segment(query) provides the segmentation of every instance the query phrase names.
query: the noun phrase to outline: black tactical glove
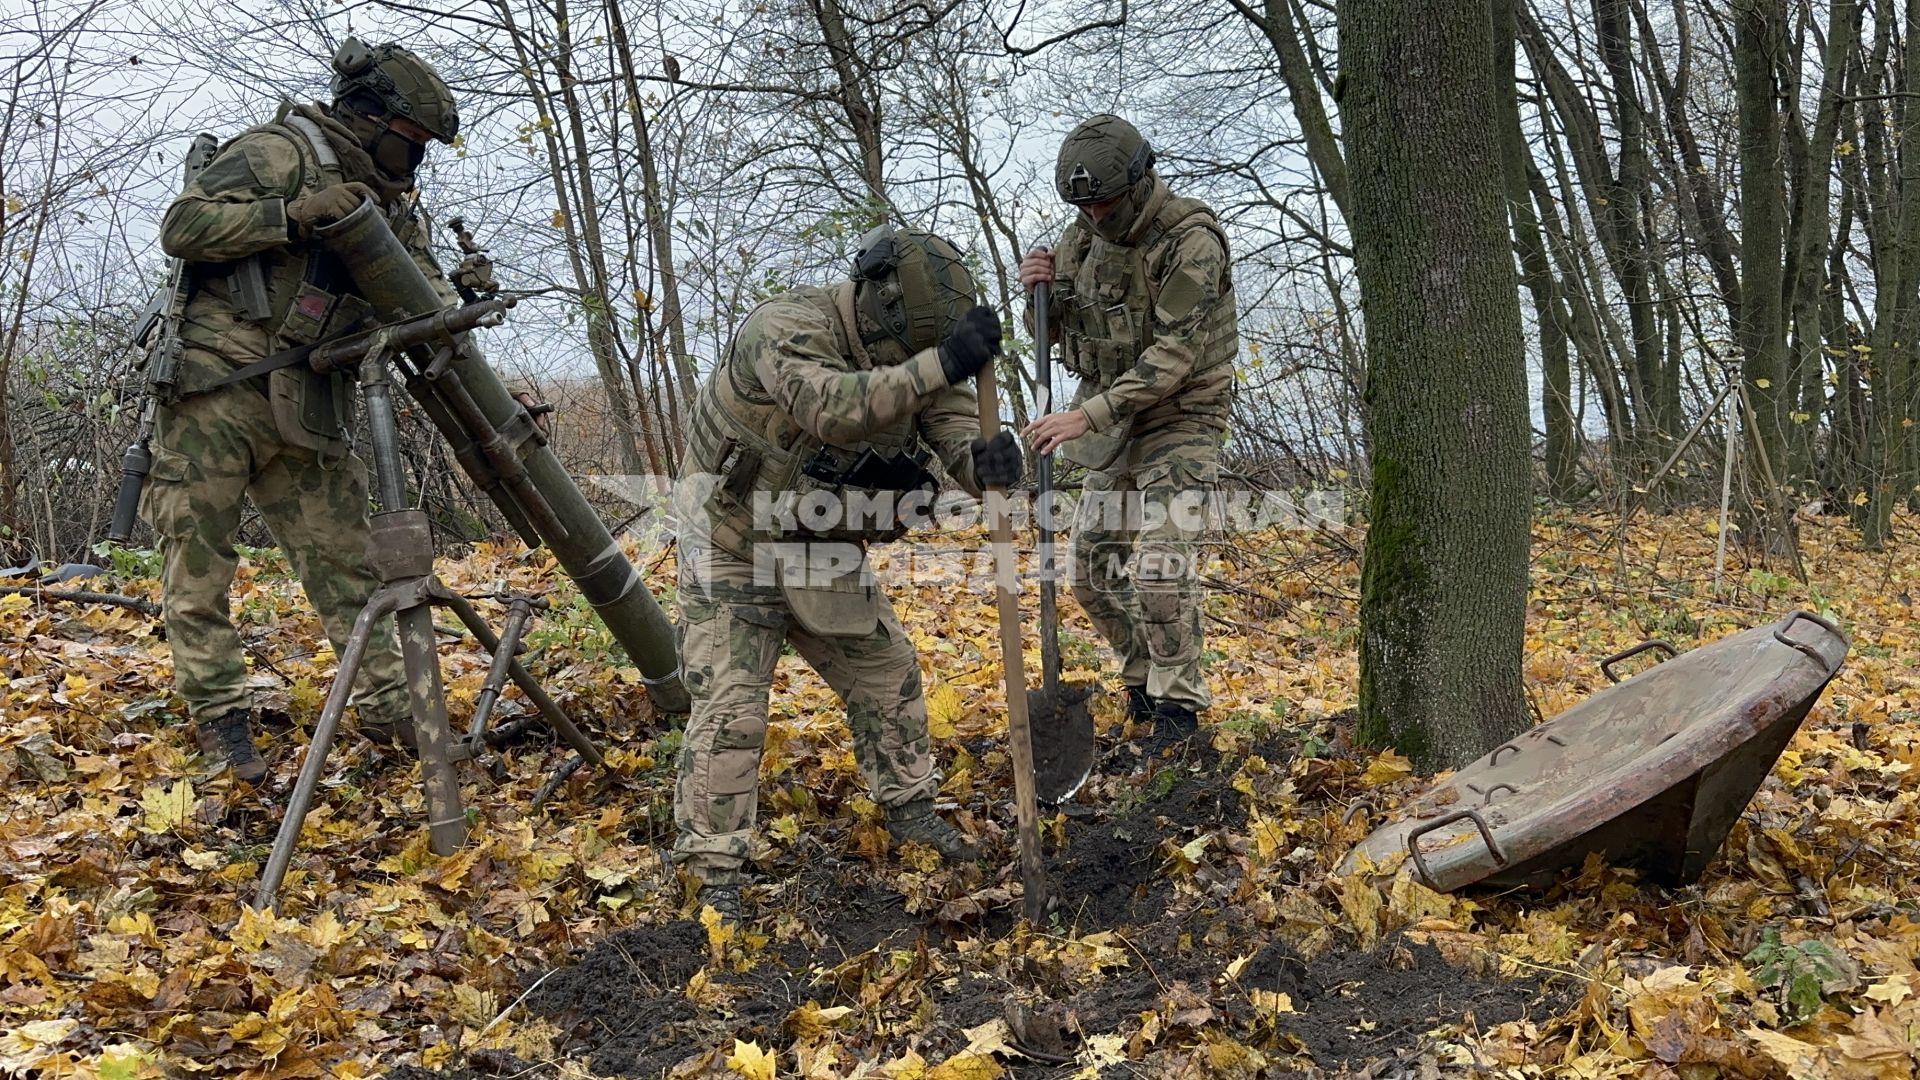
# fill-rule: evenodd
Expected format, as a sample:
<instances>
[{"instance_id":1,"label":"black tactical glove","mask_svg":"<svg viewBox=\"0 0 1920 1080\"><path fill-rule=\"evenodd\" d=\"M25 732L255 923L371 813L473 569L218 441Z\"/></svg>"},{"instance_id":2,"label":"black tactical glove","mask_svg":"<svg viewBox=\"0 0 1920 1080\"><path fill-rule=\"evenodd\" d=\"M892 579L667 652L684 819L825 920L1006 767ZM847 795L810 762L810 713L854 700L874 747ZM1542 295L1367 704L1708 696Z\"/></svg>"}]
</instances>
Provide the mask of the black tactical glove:
<instances>
[{"instance_id":1,"label":"black tactical glove","mask_svg":"<svg viewBox=\"0 0 1920 1080\"><path fill-rule=\"evenodd\" d=\"M1000 355L1002 334L999 317L994 309L985 305L977 304L965 313L937 349L944 375L950 385L957 385L972 377L994 357Z\"/></svg>"},{"instance_id":2,"label":"black tactical glove","mask_svg":"<svg viewBox=\"0 0 1920 1080\"><path fill-rule=\"evenodd\" d=\"M1011 431L1003 429L990 439L975 439L972 444L973 466L976 481L984 488L1008 488L1017 482L1023 474L1023 460L1021 448Z\"/></svg>"},{"instance_id":3,"label":"black tactical glove","mask_svg":"<svg viewBox=\"0 0 1920 1080\"><path fill-rule=\"evenodd\" d=\"M286 205L285 212L292 232L296 230L308 236L314 226L334 223L346 217L359 207L363 200L378 198L367 184L356 182L347 182L330 186L293 200Z\"/></svg>"}]
</instances>

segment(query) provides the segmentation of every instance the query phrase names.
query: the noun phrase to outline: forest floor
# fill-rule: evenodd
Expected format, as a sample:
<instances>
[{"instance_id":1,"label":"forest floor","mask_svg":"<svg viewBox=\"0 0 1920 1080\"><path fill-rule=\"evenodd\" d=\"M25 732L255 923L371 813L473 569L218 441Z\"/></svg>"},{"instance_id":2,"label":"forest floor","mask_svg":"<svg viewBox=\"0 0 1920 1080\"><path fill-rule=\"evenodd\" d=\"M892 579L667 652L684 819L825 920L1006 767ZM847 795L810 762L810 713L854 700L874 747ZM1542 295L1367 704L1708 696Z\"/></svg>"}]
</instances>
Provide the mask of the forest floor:
<instances>
[{"instance_id":1,"label":"forest floor","mask_svg":"<svg viewBox=\"0 0 1920 1080\"><path fill-rule=\"evenodd\" d=\"M894 587L895 606L920 650L949 815L990 852L982 865L948 868L922 849L890 850L881 812L863 794L841 714L824 684L794 656L781 660L762 780L760 883L749 890L751 924L737 932L698 920L686 885L663 865L678 734L656 727L634 671L577 601L533 629L531 663L558 700L608 747L608 769L578 774L537 812L532 798L566 753L542 736L503 749L496 767L462 771L473 836L450 858L428 852L416 770L348 737L331 761L275 915L247 908L333 661L278 555L250 552L236 603L262 701L287 718L270 741L275 774L262 792L239 791L197 758L168 691L170 668L156 621L128 610L0 596L5 696L0 749L0 1073L49 1077L686 1076L918 1078L1259 1076L1912 1077L1920 1062L1920 651L1910 593L1920 586L1920 544L1870 554L1836 521L1804 523L1807 584L1732 560L1716 597L1712 519L1690 513L1639 520L1616 545L1611 520L1560 514L1536 522L1524 677L1532 709L1550 718L1604 686L1596 660L1651 636L1688 648L1807 606L1840 620L1853 651L1699 884L1667 891L1598 864L1544 892L1435 894L1404 876L1378 887L1333 872L1367 825L1341 819L1358 798L1385 810L1423 788L1404 758L1354 749L1359 532L1277 534L1216 547L1206 626L1213 723L1186 753L1144 761L1111 695L1098 706L1104 763L1079 800L1044 824L1057 907L1043 926L1021 925L992 596L955 583ZM440 566L459 591L560 590L550 561L483 546ZM442 652L456 728L470 712L486 663L450 640ZM1076 606L1065 601L1068 677L1097 677L1105 655ZM154 597L138 557L125 557L110 589ZM671 562L648 560L654 586L671 596ZM1038 640L1029 621L1027 670L1038 672Z\"/></svg>"}]
</instances>

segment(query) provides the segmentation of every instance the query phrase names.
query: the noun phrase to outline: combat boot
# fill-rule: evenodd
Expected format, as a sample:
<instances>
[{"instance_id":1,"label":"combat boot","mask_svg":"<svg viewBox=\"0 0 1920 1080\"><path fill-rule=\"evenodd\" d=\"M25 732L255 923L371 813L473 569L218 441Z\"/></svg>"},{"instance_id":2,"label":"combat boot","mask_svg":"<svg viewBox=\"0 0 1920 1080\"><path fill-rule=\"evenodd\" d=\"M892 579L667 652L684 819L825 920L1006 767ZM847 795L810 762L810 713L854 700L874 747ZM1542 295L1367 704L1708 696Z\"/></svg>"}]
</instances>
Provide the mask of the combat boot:
<instances>
[{"instance_id":1,"label":"combat boot","mask_svg":"<svg viewBox=\"0 0 1920 1080\"><path fill-rule=\"evenodd\" d=\"M887 808L888 828L896 843L917 842L934 849L949 863L976 861L980 856L979 849L956 829L934 813L932 799L923 798L895 807Z\"/></svg>"},{"instance_id":2,"label":"combat boot","mask_svg":"<svg viewBox=\"0 0 1920 1080\"><path fill-rule=\"evenodd\" d=\"M711 906L719 916L722 924L738 927L744 922L741 876L738 872L716 871L703 878L696 895L697 912Z\"/></svg>"},{"instance_id":3,"label":"combat boot","mask_svg":"<svg viewBox=\"0 0 1920 1080\"><path fill-rule=\"evenodd\" d=\"M1124 686L1127 702L1128 720L1136 724L1143 724L1155 719L1155 709L1153 700L1148 696L1144 687L1129 684Z\"/></svg>"},{"instance_id":4,"label":"combat boot","mask_svg":"<svg viewBox=\"0 0 1920 1080\"><path fill-rule=\"evenodd\" d=\"M193 726L196 739L202 754L210 759L223 758L238 780L251 785L257 783L268 774L267 764L258 754L253 742L253 719L250 709L234 709L215 719L196 721Z\"/></svg>"},{"instance_id":5,"label":"combat boot","mask_svg":"<svg viewBox=\"0 0 1920 1080\"><path fill-rule=\"evenodd\" d=\"M1151 745L1156 750L1183 744L1196 734L1199 726L1196 711L1185 705L1169 700L1162 700L1156 703L1154 717L1156 726Z\"/></svg>"}]
</instances>

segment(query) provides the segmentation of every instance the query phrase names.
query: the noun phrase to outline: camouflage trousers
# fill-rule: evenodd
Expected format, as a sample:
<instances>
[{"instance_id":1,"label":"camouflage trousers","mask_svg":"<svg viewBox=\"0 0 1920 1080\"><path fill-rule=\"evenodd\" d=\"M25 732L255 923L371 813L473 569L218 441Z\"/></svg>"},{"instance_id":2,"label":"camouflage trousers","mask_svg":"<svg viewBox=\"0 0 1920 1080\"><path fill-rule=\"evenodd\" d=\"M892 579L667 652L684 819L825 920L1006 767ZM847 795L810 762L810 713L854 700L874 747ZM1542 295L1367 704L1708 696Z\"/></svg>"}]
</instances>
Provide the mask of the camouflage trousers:
<instances>
[{"instance_id":1,"label":"camouflage trousers","mask_svg":"<svg viewBox=\"0 0 1920 1080\"><path fill-rule=\"evenodd\" d=\"M367 566L369 501L365 463L353 455L323 462L312 452L283 444L267 398L246 384L187 399L159 411L151 472L141 507L155 533L162 562L163 612L178 687L195 721L252 706L242 642L230 618L230 594L238 562L234 541L241 523L244 499L251 498L300 579L337 655L343 650L357 616L379 584ZM394 723L410 714L402 661L389 617L377 626L357 679L355 700L362 718Z\"/></svg>"},{"instance_id":2,"label":"camouflage trousers","mask_svg":"<svg viewBox=\"0 0 1920 1080\"><path fill-rule=\"evenodd\" d=\"M1200 665L1203 634L1196 542L1204 529L1206 509L1217 481L1220 432L1206 425L1178 422L1134 437L1115 464L1087 476L1069 548L1069 578L1074 596L1121 659L1123 683L1144 688L1151 697L1203 710L1212 702Z\"/></svg>"},{"instance_id":3,"label":"camouflage trousers","mask_svg":"<svg viewBox=\"0 0 1920 1080\"><path fill-rule=\"evenodd\" d=\"M838 625L828 626L809 614L814 631L803 626L788 589L756 579L754 564L715 549L695 559L684 551L679 590L684 624L683 675L693 703L679 763L674 804L678 836L672 858L700 876L736 870L749 858L773 677L784 644L790 643L839 696L846 709L855 759L877 803L891 807L934 796L941 780L933 765L918 656L882 591L871 585L863 594L839 595Z\"/></svg>"}]
</instances>

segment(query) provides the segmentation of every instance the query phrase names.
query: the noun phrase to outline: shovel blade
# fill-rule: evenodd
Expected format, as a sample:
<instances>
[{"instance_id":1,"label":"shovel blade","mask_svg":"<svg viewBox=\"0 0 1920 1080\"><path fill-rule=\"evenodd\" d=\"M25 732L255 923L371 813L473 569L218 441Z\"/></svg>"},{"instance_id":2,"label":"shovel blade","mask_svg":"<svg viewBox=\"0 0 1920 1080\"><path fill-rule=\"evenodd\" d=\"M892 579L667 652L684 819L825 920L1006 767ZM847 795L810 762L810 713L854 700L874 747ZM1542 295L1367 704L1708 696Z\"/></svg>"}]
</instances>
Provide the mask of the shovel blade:
<instances>
[{"instance_id":1,"label":"shovel blade","mask_svg":"<svg viewBox=\"0 0 1920 1080\"><path fill-rule=\"evenodd\" d=\"M1071 798L1090 776L1096 758L1096 741L1090 702L1095 687L1084 684L1061 685L1054 695L1043 689L1028 691L1028 711L1038 801L1058 806Z\"/></svg>"}]
</instances>

